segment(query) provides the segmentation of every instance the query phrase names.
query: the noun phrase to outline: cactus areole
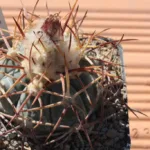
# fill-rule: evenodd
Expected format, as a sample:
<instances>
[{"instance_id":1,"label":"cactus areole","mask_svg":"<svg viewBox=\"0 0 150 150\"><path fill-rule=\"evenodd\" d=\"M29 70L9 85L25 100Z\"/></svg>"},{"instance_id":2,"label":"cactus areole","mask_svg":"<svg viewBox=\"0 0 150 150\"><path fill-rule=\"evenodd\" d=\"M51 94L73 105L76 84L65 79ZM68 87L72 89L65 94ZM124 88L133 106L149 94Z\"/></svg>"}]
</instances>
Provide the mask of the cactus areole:
<instances>
[{"instance_id":1,"label":"cactus areole","mask_svg":"<svg viewBox=\"0 0 150 150\"><path fill-rule=\"evenodd\" d=\"M5 117L10 118L8 125L12 123L15 125L19 125L21 129L31 131L36 135L46 135L45 144L53 140L52 135L56 132L60 132L69 133L73 131L84 130L84 126L94 121L97 117L94 113L101 110L101 102L100 93L102 93L106 86L105 84L107 80L117 83L121 82L122 69L120 66L120 60L114 58L115 55L119 55L117 42L101 37L99 33L92 32L88 34L81 31L80 27L85 17L79 20L76 18L78 9L74 10L75 5L74 4L69 13L64 17L60 17L60 14L56 14L50 15L46 18L42 18L36 15L28 13L25 9L20 14L16 20L14 17L15 25L15 29L12 38L12 46L10 47L4 36L7 48L0 60L0 111Z\"/></svg>"}]
</instances>

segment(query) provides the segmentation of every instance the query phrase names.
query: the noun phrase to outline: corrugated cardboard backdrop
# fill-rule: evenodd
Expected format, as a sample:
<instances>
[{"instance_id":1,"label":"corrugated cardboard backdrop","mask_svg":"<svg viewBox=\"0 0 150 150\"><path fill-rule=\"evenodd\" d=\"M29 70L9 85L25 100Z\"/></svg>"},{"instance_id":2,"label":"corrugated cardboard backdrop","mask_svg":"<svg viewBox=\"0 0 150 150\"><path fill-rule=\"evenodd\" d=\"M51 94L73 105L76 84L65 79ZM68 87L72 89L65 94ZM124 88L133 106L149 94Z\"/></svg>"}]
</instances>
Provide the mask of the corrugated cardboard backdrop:
<instances>
[{"instance_id":1,"label":"corrugated cardboard backdrop","mask_svg":"<svg viewBox=\"0 0 150 150\"><path fill-rule=\"evenodd\" d=\"M83 25L85 31L92 32L95 30L100 31L106 28L112 28L109 30L102 34L109 37L115 39L119 39L124 33L126 38L135 38L139 41L133 41L122 43L124 50L124 56L126 68L127 82L129 105L131 107L140 110L149 116L150 116L150 8L150 0L79 0L80 10L79 16L83 16L84 12L88 9L88 16L86 20ZM144 117L140 115L140 120L130 113L130 128L132 139L132 150L143 150L145 149L150 150L150 122L149 118ZM5 16L8 27L11 31L14 23L12 17L12 16L16 17L18 14L21 7L21 3L20 0L0 0L0 6L2 9ZM62 11L62 13L67 12L68 8L68 0L47 0L48 5L51 13ZM46 5L46 0L40 0L36 13L42 16L46 15L46 10L45 3ZM24 5L28 10L32 10L36 0L23 0ZM72 3L75 1L71 0L69 1Z\"/></svg>"}]
</instances>

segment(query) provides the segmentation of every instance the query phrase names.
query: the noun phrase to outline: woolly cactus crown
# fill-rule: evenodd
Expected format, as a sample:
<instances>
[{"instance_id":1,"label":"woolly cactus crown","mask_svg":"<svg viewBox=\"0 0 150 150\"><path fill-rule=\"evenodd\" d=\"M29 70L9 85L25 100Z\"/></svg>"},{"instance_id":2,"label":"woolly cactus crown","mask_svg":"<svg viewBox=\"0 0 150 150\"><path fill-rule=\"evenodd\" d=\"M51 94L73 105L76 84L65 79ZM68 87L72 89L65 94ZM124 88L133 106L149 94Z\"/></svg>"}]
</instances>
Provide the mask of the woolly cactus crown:
<instances>
[{"instance_id":1,"label":"woolly cactus crown","mask_svg":"<svg viewBox=\"0 0 150 150\"><path fill-rule=\"evenodd\" d=\"M7 55L14 59L17 59L18 55L21 55L20 54L24 56L24 60L21 60L21 65L24 69L23 73L24 72L30 80L33 80L32 85L30 84L29 83L28 90L36 93L39 91L35 88L41 89L46 81L55 80L59 78L59 74L65 72L65 67L70 70L72 69L79 68L79 62L82 56L81 55L83 49L79 44L75 36L80 36L75 34L73 31L68 32L64 31L63 30L60 20L60 18L58 14L54 14L45 19L43 18L38 18L34 21L32 22L24 29L23 38L18 41L18 39L13 41L13 47L9 49Z\"/></svg>"}]
</instances>

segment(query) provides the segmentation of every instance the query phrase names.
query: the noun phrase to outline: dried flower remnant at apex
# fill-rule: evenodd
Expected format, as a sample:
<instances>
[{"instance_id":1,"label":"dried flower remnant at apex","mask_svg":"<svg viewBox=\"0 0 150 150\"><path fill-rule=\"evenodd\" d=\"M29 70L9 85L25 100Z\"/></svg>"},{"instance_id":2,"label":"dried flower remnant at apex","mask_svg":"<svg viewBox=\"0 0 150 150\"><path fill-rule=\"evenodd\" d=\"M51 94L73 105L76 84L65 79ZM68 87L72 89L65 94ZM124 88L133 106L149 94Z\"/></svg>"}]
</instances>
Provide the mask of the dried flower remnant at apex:
<instances>
[{"instance_id":1,"label":"dried flower remnant at apex","mask_svg":"<svg viewBox=\"0 0 150 150\"><path fill-rule=\"evenodd\" d=\"M49 38L52 38L54 40L62 40L63 33L61 23L59 19L60 19L59 14L53 14L55 15L51 15L46 19L41 28L42 28L45 33L51 37Z\"/></svg>"}]
</instances>

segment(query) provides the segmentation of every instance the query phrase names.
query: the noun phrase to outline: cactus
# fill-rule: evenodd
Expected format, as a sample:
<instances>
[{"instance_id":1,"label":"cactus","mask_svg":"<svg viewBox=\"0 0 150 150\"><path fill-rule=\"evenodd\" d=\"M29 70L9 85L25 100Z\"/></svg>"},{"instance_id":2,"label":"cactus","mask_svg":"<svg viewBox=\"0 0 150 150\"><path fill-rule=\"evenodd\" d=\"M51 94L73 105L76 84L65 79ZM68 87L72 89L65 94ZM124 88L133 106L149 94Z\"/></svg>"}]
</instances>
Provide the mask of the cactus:
<instances>
[{"instance_id":1,"label":"cactus","mask_svg":"<svg viewBox=\"0 0 150 150\"><path fill-rule=\"evenodd\" d=\"M58 133L62 133L60 137L74 133L80 130L84 131L92 150L93 148L86 127L89 124L95 126L94 122L98 120L97 113L102 112L103 103L101 97L108 85L105 83L109 80L110 84L123 84L122 76L123 70L121 66L122 64L118 55L119 44L122 40L114 41L100 36L100 33L87 34L80 31L80 27L86 15L79 21L75 20L78 12L78 6L75 11L77 0L73 6L72 6L68 15L63 18L61 18L59 13L42 18L34 14L28 13L25 9L19 13L18 20L14 18L15 26L15 30L12 39L12 46L7 42L7 38L3 37L7 47L4 51L0 61L0 114L10 119L7 125L13 124L20 127L19 131L26 130L26 136L32 131L37 136L42 136L46 139L42 140L42 144L47 145L54 142L53 134ZM19 24L19 20L23 22L22 24ZM21 14L25 14L23 18Z\"/></svg>"}]
</instances>

